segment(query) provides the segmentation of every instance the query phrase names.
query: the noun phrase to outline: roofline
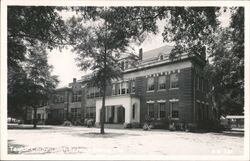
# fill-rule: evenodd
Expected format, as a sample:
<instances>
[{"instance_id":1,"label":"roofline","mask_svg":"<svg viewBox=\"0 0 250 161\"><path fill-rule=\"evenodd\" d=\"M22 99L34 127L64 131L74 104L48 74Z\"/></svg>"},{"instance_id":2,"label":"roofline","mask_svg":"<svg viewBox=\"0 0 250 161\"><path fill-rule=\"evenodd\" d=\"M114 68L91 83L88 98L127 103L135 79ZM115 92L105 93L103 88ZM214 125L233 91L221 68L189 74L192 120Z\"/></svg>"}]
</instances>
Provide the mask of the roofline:
<instances>
[{"instance_id":1,"label":"roofline","mask_svg":"<svg viewBox=\"0 0 250 161\"><path fill-rule=\"evenodd\" d=\"M154 67L163 65L168 64L172 64L174 63L183 61L195 58L197 59L197 58L202 60L202 58L195 56L198 54L192 54L190 55L186 53L182 55L181 58L176 59L176 60L174 59L173 61L169 59L168 59L161 61L152 62L151 64L146 64L142 66L140 66L140 64L136 67L128 69L123 71L123 73L128 73L141 70L149 68L153 68ZM204 63L206 62L204 59Z\"/></svg>"}]
</instances>

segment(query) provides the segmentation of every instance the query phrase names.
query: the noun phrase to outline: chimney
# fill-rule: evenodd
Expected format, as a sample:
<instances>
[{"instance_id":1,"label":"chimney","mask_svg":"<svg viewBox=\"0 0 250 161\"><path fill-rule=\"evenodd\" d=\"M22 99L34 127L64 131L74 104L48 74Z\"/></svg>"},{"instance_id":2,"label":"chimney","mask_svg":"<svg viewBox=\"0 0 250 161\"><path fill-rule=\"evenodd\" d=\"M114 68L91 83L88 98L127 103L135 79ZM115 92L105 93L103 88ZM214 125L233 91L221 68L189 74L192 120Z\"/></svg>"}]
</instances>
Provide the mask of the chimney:
<instances>
[{"instance_id":1,"label":"chimney","mask_svg":"<svg viewBox=\"0 0 250 161\"><path fill-rule=\"evenodd\" d=\"M73 83L76 83L76 78L73 78Z\"/></svg>"},{"instance_id":2,"label":"chimney","mask_svg":"<svg viewBox=\"0 0 250 161\"><path fill-rule=\"evenodd\" d=\"M141 47L139 50L139 60L142 60L143 56L143 49Z\"/></svg>"}]
</instances>

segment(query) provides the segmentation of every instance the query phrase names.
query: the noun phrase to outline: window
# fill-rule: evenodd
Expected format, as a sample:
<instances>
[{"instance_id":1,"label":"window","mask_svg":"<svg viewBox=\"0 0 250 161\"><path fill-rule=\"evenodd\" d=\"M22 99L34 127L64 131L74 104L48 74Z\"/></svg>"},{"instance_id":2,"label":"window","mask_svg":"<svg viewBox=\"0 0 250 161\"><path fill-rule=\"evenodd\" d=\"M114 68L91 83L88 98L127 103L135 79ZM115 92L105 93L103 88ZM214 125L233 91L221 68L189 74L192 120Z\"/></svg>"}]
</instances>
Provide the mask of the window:
<instances>
[{"instance_id":1,"label":"window","mask_svg":"<svg viewBox=\"0 0 250 161\"><path fill-rule=\"evenodd\" d=\"M199 121L202 120L202 111L201 104L199 103L197 103L198 115L198 119Z\"/></svg>"},{"instance_id":2,"label":"window","mask_svg":"<svg viewBox=\"0 0 250 161\"><path fill-rule=\"evenodd\" d=\"M159 60L163 60L164 56L162 55L160 55L159 58Z\"/></svg>"},{"instance_id":3,"label":"window","mask_svg":"<svg viewBox=\"0 0 250 161\"><path fill-rule=\"evenodd\" d=\"M148 103L148 115L150 118L154 118L154 104L152 103Z\"/></svg>"},{"instance_id":4,"label":"window","mask_svg":"<svg viewBox=\"0 0 250 161\"><path fill-rule=\"evenodd\" d=\"M149 79L148 77L147 84L147 90L149 91L153 91L154 89L154 77L150 77Z\"/></svg>"},{"instance_id":5,"label":"window","mask_svg":"<svg viewBox=\"0 0 250 161\"><path fill-rule=\"evenodd\" d=\"M87 98L91 98L98 97L101 95L100 90L100 88L94 87L89 87L88 89Z\"/></svg>"},{"instance_id":6,"label":"window","mask_svg":"<svg viewBox=\"0 0 250 161\"><path fill-rule=\"evenodd\" d=\"M132 81L131 84L131 93L135 93L135 81Z\"/></svg>"},{"instance_id":7,"label":"window","mask_svg":"<svg viewBox=\"0 0 250 161\"><path fill-rule=\"evenodd\" d=\"M164 76L160 76L159 79L159 84L158 88L159 90L164 89L166 89L166 77Z\"/></svg>"},{"instance_id":8,"label":"window","mask_svg":"<svg viewBox=\"0 0 250 161\"><path fill-rule=\"evenodd\" d=\"M135 119L136 108L135 104L133 104L132 111L132 118Z\"/></svg>"},{"instance_id":9,"label":"window","mask_svg":"<svg viewBox=\"0 0 250 161\"><path fill-rule=\"evenodd\" d=\"M199 83L200 79L199 81L199 76L197 76L196 79L197 90L199 90L200 84L199 86L200 81Z\"/></svg>"},{"instance_id":10,"label":"window","mask_svg":"<svg viewBox=\"0 0 250 161\"><path fill-rule=\"evenodd\" d=\"M112 95L116 95L116 84L112 84Z\"/></svg>"},{"instance_id":11,"label":"window","mask_svg":"<svg viewBox=\"0 0 250 161\"><path fill-rule=\"evenodd\" d=\"M207 105L205 105L206 109L206 117L208 121L209 118L209 106Z\"/></svg>"},{"instance_id":12,"label":"window","mask_svg":"<svg viewBox=\"0 0 250 161\"><path fill-rule=\"evenodd\" d=\"M88 118L95 119L95 107L88 107L86 113L86 118Z\"/></svg>"},{"instance_id":13,"label":"window","mask_svg":"<svg viewBox=\"0 0 250 161\"><path fill-rule=\"evenodd\" d=\"M179 118L179 113L178 109L179 103L177 102L170 102L171 113L171 117L174 118Z\"/></svg>"},{"instance_id":14,"label":"window","mask_svg":"<svg viewBox=\"0 0 250 161\"><path fill-rule=\"evenodd\" d=\"M179 82L178 75L176 74L171 74L170 77L170 88L179 88Z\"/></svg>"},{"instance_id":15,"label":"window","mask_svg":"<svg viewBox=\"0 0 250 161\"><path fill-rule=\"evenodd\" d=\"M79 110L81 109L77 108L71 108L71 114L72 118L79 118L81 115Z\"/></svg>"},{"instance_id":16,"label":"window","mask_svg":"<svg viewBox=\"0 0 250 161\"><path fill-rule=\"evenodd\" d=\"M128 82L122 82L122 90L121 94L125 94L128 93Z\"/></svg>"},{"instance_id":17,"label":"window","mask_svg":"<svg viewBox=\"0 0 250 161\"><path fill-rule=\"evenodd\" d=\"M124 61L122 61L121 64L121 69L124 70Z\"/></svg>"},{"instance_id":18,"label":"window","mask_svg":"<svg viewBox=\"0 0 250 161\"><path fill-rule=\"evenodd\" d=\"M78 90L80 91L75 91L72 96L72 102L80 102L81 101L82 91Z\"/></svg>"},{"instance_id":19,"label":"window","mask_svg":"<svg viewBox=\"0 0 250 161\"><path fill-rule=\"evenodd\" d=\"M203 82L204 82L202 78L200 80L200 84L198 85L200 85L199 89L203 92L204 88L203 90Z\"/></svg>"},{"instance_id":20,"label":"window","mask_svg":"<svg viewBox=\"0 0 250 161\"><path fill-rule=\"evenodd\" d=\"M161 118L165 118L166 116L166 112L165 103L160 103L159 106L159 117Z\"/></svg>"},{"instance_id":21,"label":"window","mask_svg":"<svg viewBox=\"0 0 250 161\"><path fill-rule=\"evenodd\" d=\"M129 68L128 67L128 61L125 61L125 69Z\"/></svg>"}]
</instances>

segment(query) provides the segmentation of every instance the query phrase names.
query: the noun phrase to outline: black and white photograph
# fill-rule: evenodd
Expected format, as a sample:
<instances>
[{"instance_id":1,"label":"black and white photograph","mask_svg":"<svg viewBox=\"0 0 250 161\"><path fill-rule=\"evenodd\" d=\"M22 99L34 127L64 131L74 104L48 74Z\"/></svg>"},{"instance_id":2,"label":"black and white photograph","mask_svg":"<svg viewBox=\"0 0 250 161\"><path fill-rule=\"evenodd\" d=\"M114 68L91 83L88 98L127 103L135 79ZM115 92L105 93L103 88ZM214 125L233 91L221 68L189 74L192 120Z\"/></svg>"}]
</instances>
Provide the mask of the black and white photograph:
<instances>
[{"instance_id":1,"label":"black and white photograph","mask_svg":"<svg viewBox=\"0 0 250 161\"><path fill-rule=\"evenodd\" d=\"M49 159L72 160L245 160L249 160L249 63L249 1L74 1L62 0L40 1L26 1L2 0L1 5L1 140L1 160L45 160Z\"/></svg>"}]
</instances>

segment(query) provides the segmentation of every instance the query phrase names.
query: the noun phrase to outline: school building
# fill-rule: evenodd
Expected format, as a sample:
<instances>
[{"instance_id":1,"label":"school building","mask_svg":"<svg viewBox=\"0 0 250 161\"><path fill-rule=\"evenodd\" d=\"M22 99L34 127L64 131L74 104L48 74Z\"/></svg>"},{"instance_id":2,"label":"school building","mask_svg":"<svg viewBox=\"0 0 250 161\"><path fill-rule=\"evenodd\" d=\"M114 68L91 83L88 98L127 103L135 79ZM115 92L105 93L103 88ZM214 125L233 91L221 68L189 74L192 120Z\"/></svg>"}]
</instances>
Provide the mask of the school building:
<instances>
[{"instance_id":1,"label":"school building","mask_svg":"<svg viewBox=\"0 0 250 161\"><path fill-rule=\"evenodd\" d=\"M129 57L124 57L120 60L120 64L123 70L122 78L118 80L113 80L111 85L107 86L105 106L105 120L106 124L120 124L125 127L129 127L133 125L141 125L147 120L151 120L157 126L162 127L167 126L170 122L174 122L180 126L186 125L195 126L202 123L218 119L218 110L212 105L212 97L209 92L211 87L204 73L204 67L206 63L206 53L205 49L202 53L183 53L173 57L170 53L173 47L167 45L159 48L144 52L141 48L136 59L132 59ZM69 83L68 87L57 89L55 94L51 97L50 102L45 106L49 108L45 111L44 115L50 124L68 119L76 123L86 119L93 119L98 127L100 123L100 115L102 104L102 95L100 91L97 87L88 87L85 82L89 81L92 75L86 75L79 80L73 79L73 82Z\"/></svg>"}]
</instances>

